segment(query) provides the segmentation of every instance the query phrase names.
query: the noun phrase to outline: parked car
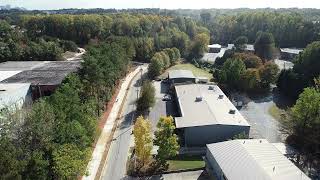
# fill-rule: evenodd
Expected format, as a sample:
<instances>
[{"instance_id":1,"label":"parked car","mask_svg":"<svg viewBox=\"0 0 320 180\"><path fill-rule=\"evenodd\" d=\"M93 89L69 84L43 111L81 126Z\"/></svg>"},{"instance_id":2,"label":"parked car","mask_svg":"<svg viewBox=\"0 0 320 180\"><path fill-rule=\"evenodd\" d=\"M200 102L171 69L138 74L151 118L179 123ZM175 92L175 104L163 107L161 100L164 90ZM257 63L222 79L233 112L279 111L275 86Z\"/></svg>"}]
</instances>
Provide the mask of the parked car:
<instances>
[{"instance_id":1,"label":"parked car","mask_svg":"<svg viewBox=\"0 0 320 180\"><path fill-rule=\"evenodd\" d=\"M172 100L172 97L168 94L167 94L161 99L164 101L168 101Z\"/></svg>"}]
</instances>

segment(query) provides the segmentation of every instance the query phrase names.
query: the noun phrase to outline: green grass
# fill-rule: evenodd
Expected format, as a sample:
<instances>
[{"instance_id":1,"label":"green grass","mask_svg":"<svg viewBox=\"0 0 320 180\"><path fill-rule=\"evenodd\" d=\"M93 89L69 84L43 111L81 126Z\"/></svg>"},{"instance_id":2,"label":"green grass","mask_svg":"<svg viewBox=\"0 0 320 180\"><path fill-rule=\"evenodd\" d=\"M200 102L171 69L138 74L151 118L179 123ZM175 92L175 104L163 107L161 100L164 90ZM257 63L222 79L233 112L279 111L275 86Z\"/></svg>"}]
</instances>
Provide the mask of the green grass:
<instances>
[{"instance_id":1,"label":"green grass","mask_svg":"<svg viewBox=\"0 0 320 180\"><path fill-rule=\"evenodd\" d=\"M168 71L173 70L188 70L193 71L191 72L195 75L193 76L200 77L206 77L210 80L212 78L212 74L211 74L207 71L203 69L195 67L195 66L189 63L185 63L187 64L178 64L169 68L161 75L160 74L160 78L162 78L162 79L167 77L168 75Z\"/></svg>"},{"instance_id":2,"label":"green grass","mask_svg":"<svg viewBox=\"0 0 320 180\"><path fill-rule=\"evenodd\" d=\"M274 104L269 108L269 109L268 111L270 115L274 117L275 119L279 121L280 119L281 121L281 114L285 113L285 111L281 109Z\"/></svg>"},{"instance_id":3,"label":"green grass","mask_svg":"<svg viewBox=\"0 0 320 180\"><path fill-rule=\"evenodd\" d=\"M182 156L178 157L168 161L169 165L169 171L182 170L188 169L201 168L205 167L205 163L202 158L201 156Z\"/></svg>"}]
</instances>

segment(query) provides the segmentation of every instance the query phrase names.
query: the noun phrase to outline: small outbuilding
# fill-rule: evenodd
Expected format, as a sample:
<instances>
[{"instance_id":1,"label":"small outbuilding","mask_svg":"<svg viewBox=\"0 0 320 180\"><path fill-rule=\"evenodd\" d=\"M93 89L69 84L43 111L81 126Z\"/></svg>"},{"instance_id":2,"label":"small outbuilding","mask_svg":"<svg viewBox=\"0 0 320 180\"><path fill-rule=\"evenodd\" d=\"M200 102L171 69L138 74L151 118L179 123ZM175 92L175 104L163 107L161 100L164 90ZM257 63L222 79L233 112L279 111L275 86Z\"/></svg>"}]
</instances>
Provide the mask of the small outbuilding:
<instances>
[{"instance_id":1,"label":"small outbuilding","mask_svg":"<svg viewBox=\"0 0 320 180\"><path fill-rule=\"evenodd\" d=\"M216 143L207 145L207 150L205 159L207 172L217 180L288 180L307 180L311 179L307 176L287 158L272 144L265 139L240 139L238 140L234 140Z\"/></svg>"},{"instance_id":2,"label":"small outbuilding","mask_svg":"<svg viewBox=\"0 0 320 180\"><path fill-rule=\"evenodd\" d=\"M168 78L171 84L184 83L182 84L194 83L196 82L196 78L191 71L187 70L170 70L168 74Z\"/></svg>"}]
</instances>

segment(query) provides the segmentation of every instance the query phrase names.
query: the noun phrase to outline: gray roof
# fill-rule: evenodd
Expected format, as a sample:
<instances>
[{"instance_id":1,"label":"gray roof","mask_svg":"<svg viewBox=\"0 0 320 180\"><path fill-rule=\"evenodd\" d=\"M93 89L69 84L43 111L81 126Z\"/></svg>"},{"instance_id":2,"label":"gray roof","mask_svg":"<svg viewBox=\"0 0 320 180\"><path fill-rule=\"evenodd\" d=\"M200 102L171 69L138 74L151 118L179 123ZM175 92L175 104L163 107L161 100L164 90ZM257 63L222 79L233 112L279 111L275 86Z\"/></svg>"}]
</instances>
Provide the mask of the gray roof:
<instances>
[{"instance_id":1,"label":"gray roof","mask_svg":"<svg viewBox=\"0 0 320 180\"><path fill-rule=\"evenodd\" d=\"M303 51L302 49L290 48L280 48L280 51L283 52L293 54L299 55L298 54Z\"/></svg>"},{"instance_id":2,"label":"gray roof","mask_svg":"<svg viewBox=\"0 0 320 180\"><path fill-rule=\"evenodd\" d=\"M176 128L194 127L198 126L215 125L221 124L226 125L249 126L249 124L235 107L225 95L217 85L197 84L189 84L185 85L176 85L175 88L180 109L182 117L175 117ZM203 99L201 101L197 100L196 101L197 97L201 97ZM229 113L230 110L235 110L234 114ZM223 95L223 98L219 98L219 95Z\"/></svg>"},{"instance_id":3,"label":"gray roof","mask_svg":"<svg viewBox=\"0 0 320 180\"><path fill-rule=\"evenodd\" d=\"M79 69L81 65L81 61L46 61L39 63L37 63L33 61L31 61L29 65L28 62L19 62L19 64L25 64L27 68L16 74L6 79L1 81L1 83L30 83L33 85L57 85L61 83L66 76L70 73L75 72ZM9 65L13 66L16 62L6 62L5 66L9 66ZM4 66L4 65L0 64L0 67ZM21 67L17 66L17 69Z\"/></svg>"},{"instance_id":4,"label":"gray roof","mask_svg":"<svg viewBox=\"0 0 320 180\"><path fill-rule=\"evenodd\" d=\"M221 169L228 180L270 180L275 179L280 180L284 179L293 180L301 180L310 179L298 168L288 159L273 145L264 139L244 139L240 140L236 140L228 141L217 143L207 145L208 151L215 159Z\"/></svg>"},{"instance_id":5,"label":"gray roof","mask_svg":"<svg viewBox=\"0 0 320 180\"><path fill-rule=\"evenodd\" d=\"M169 79L184 78L195 78L195 77L191 71L187 70L170 70L169 73Z\"/></svg>"}]
</instances>

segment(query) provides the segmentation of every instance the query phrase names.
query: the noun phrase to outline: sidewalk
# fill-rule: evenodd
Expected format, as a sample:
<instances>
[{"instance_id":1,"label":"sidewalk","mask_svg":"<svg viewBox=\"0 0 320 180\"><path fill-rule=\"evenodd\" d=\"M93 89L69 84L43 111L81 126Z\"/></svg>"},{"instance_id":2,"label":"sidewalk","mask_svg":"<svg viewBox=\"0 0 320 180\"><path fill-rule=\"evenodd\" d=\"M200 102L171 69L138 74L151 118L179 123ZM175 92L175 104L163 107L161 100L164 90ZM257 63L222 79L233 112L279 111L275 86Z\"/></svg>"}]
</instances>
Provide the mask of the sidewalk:
<instances>
[{"instance_id":1,"label":"sidewalk","mask_svg":"<svg viewBox=\"0 0 320 180\"><path fill-rule=\"evenodd\" d=\"M138 72L139 73L140 68L139 66L136 70L128 74L122 84L117 97L117 101L114 104L108 117L104 127L103 128L99 138L94 149L90 162L88 163L87 170L88 176L83 176L82 179L85 180L91 180L95 179L96 175L97 175L100 164L103 159L104 155L104 153L108 147L109 140L112 139L113 132L115 128L117 121L116 121L119 110L121 109L121 105L125 97L127 90L128 86L129 87L132 80L135 76Z\"/></svg>"}]
</instances>

